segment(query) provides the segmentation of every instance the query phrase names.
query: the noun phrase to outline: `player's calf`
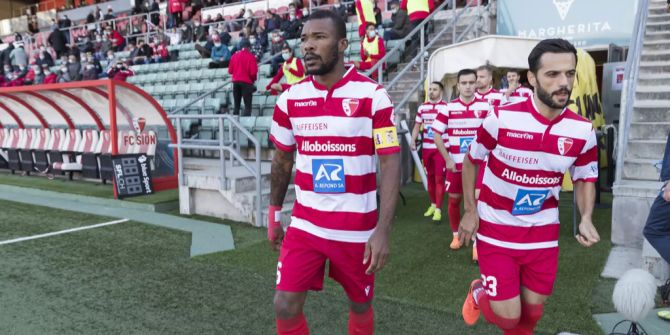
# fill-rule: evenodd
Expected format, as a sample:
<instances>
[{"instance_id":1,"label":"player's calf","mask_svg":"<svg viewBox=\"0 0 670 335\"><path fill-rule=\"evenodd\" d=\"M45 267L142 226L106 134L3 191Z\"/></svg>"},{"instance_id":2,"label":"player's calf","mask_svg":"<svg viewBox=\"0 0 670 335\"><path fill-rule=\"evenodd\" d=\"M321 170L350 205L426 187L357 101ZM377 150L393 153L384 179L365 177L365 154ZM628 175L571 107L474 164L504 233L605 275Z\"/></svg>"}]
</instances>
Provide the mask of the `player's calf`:
<instances>
[{"instance_id":1,"label":"player's calf","mask_svg":"<svg viewBox=\"0 0 670 335\"><path fill-rule=\"evenodd\" d=\"M274 298L274 309L276 317L277 335L308 335L309 332L306 320L302 311L306 296L306 292L293 292L277 291Z\"/></svg>"},{"instance_id":2,"label":"player's calf","mask_svg":"<svg viewBox=\"0 0 670 335\"><path fill-rule=\"evenodd\" d=\"M374 312L370 302L363 303L359 303L351 302L350 307L348 329L348 335L372 335L374 332Z\"/></svg>"}]
</instances>

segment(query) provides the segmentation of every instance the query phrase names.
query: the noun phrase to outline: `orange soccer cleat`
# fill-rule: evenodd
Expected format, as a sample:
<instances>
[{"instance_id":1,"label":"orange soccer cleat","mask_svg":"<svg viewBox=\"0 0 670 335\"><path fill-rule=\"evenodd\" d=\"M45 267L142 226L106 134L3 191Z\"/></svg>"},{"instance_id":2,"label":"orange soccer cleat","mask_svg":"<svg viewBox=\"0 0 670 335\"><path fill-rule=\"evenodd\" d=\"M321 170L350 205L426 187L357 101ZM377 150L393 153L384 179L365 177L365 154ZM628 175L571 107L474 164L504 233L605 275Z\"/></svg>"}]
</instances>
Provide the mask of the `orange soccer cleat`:
<instances>
[{"instance_id":1,"label":"orange soccer cleat","mask_svg":"<svg viewBox=\"0 0 670 335\"><path fill-rule=\"evenodd\" d=\"M473 294L476 289L483 289L483 287L481 279L476 279L471 282L470 288L467 296L464 302L462 309L462 316L466 325L471 326L475 325L480 315L480 310L475 302Z\"/></svg>"},{"instance_id":2,"label":"orange soccer cleat","mask_svg":"<svg viewBox=\"0 0 670 335\"><path fill-rule=\"evenodd\" d=\"M454 233L452 241L450 244L450 248L453 250L457 250L461 248L461 244L458 238L458 235Z\"/></svg>"},{"instance_id":3,"label":"orange soccer cleat","mask_svg":"<svg viewBox=\"0 0 670 335\"><path fill-rule=\"evenodd\" d=\"M477 248L476 244L473 244L472 254L472 258L473 262L478 263L478 255Z\"/></svg>"}]
</instances>

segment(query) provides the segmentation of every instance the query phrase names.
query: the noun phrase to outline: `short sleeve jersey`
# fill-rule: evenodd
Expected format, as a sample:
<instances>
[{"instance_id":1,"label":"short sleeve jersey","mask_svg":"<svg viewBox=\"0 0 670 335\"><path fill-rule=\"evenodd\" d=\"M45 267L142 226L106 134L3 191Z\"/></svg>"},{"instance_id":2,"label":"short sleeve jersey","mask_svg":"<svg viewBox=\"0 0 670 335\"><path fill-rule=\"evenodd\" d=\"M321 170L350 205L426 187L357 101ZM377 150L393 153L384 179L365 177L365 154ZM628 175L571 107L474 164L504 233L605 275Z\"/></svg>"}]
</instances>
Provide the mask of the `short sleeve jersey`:
<instances>
[{"instance_id":1,"label":"short sleeve jersey","mask_svg":"<svg viewBox=\"0 0 670 335\"><path fill-rule=\"evenodd\" d=\"M475 98L479 100L482 100L488 103L492 106L498 106L502 105L505 101L505 97L504 94L493 88L490 88L487 92L483 94L479 93L479 91L475 91Z\"/></svg>"},{"instance_id":2,"label":"short sleeve jersey","mask_svg":"<svg viewBox=\"0 0 670 335\"><path fill-rule=\"evenodd\" d=\"M491 107L487 102L475 99L469 103L465 103L460 98L450 101L444 110L438 114L432 126L432 130L437 134L446 134L448 141L445 142L445 146L451 157L455 162L457 171L461 171L463 160L468 150L470 144L474 138L482 122L487 115Z\"/></svg>"},{"instance_id":3,"label":"short sleeve jersey","mask_svg":"<svg viewBox=\"0 0 670 335\"><path fill-rule=\"evenodd\" d=\"M435 134L432 128L433 123L437 116L441 111L446 113L447 104L441 100L438 103L426 102L419 106L415 120L416 123L423 125L422 138L422 149L436 149L434 138ZM445 133L442 137L446 142L447 137Z\"/></svg>"},{"instance_id":4,"label":"short sleeve jersey","mask_svg":"<svg viewBox=\"0 0 670 335\"><path fill-rule=\"evenodd\" d=\"M377 83L360 74L351 66L340 81L328 90L310 76L295 84L280 96L275 107L270 138L279 150L297 152L294 178L296 197L290 226L325 239L344 242L361 243L367 242L377 223L376 179L377 155L393 154L400 151L394 120L393 105L385 89Z\"/></svg>"},{"instance_id":5,"label":"short sleeve jersey","mask_svg":"<svg viewBox=\"0 0 670 335\"><path fill-rule=\"evenodd\" d=\"M529 98L532 98L534 94L533 90L527 87L522 86L518 87L514 90L514 91L510 93L509 98L505 97L505 102L503 103L515 103L520 102ZM503 96L507 93L507 89L499 91L503 94Z\"/></svg>"},{"instance_id":6,"label":"short sleeve jersey","mask_svg":"<svg viewBox=\"0 0 670 335\"><path fill-rule=\"evenodd\" d=\"M558 200L564 174L569 169L574 181L596 182L598 175L596 138L591 122L566 108L560 115L550 121L541 115L534 104L534 98L496 108L484 121L470 147L469 158L474 161L480 161L489 156L478 203L480 222L477 238L489 244L512 249L525 250L549 248L558 246L559 230Z\"/></svg>"}]
</instances>

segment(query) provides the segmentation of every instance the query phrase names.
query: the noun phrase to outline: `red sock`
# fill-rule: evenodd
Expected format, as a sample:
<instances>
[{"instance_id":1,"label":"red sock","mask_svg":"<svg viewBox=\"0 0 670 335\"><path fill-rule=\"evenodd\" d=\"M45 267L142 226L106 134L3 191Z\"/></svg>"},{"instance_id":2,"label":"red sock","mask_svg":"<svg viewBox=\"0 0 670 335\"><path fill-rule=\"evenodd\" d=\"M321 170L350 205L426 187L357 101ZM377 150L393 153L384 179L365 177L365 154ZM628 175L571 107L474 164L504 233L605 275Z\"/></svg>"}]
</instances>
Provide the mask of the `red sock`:
<instances>
[{"instance_id":1,"label":"red sock","mask_svg":"<svg viewBox=\"0 0 670 335\"><path fill-rule=\"evenodd\" d=\"M361 314L355 313L351 309L349 313L348 334L351 335L372 335L374 332L374 312L371 306L367 311Z\"/></svg>"},{"instance_id":2,"label":"red sock","mask_svg":"<svg viewBox=\"0 0 670 335\"><path fill-rule=\"evenodd\" d=\"M307 323L303 313L290 319L276 319L277 333L279 335L309 335L309 331Z\"/></svg>"},{"instance_id":3,"label":"red sock","mask_svg":"<svg viewBox=\"0 0 670 335\"><path fill-rule=\"evenodd\" d=\"M436 193L435 180L434 175L428 172L427 177L427 185L429 197L431 204L436 204L436 200L435 193Z\"/></svg>"},{"instance_id":4,"label":"red sock","mask_svg":"<svg viewBox=\"0 0 670 335\"><path fill-rule=\"evenodd\" d=\"M522 301L522 311L520 320L518 325L509 333L516 335L532 335L537 324L537 323L541 318L543 314L543 304L528 304Z\"/></svg>"},{"instance_id":5,"label":"red sock","mask_svg":"<svg viewBox=\"0 0 670 335\"><path fill-rule=\"evenodd\" d=\"M448 202L448 212L450 224L453 233L457 233L460 223L460 216L461 218L460 208L461 198L457 198L449 197Z\"/></svg>"},{"instance_id":6,"label":"red sock","mask_svg":"<svg viewBox=\"0 0 670 335\"><path fill-rule=\"evenodd\" d=\"M444 178L444 174L438 174L440 173L436 174L434 179L435 199L436 208L441 209L443 201L444 195Z\"/></svg>"},{"instance_id":7,"label":"red sock","mask_svg":"<svg viewBox=\"0 0 670 335\"><path fill-rule=\"evenodd\" d=\"M511 319L501 317L494 313L490 306L490 302L486 293L482 291L478 296L476 300L479 308L486 320L490 323L495 325L502 330L508 335L507 331L512 330L517 326L519 322L519 318Z\"/></svg>"}]
</instances>

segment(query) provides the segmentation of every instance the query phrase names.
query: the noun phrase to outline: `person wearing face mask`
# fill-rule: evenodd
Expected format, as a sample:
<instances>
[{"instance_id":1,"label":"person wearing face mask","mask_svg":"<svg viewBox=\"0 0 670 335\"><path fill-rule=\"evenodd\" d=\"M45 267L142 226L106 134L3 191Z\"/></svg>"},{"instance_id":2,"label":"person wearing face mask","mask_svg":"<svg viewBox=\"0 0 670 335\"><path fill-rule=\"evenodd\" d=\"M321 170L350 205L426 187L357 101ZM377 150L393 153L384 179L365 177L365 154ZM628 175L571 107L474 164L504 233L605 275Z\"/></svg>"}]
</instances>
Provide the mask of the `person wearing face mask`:
<instances>
[{"instance_id":1,"label":"person wearing face mask","mask_svg":"<svg viewBox=\"0 0 670 335\"><path fill-rule=\"evenodd\" d=\"M292 9L289 9L289 20L283 21L281 25L281 29L284 33L284 39L294 39L299 38L302 30L302 24L303 26L302 20L297 17L296 12L294 6Z\"/></svg>"},{"instance_id":2,"label":"person wearing face mask","mask_svg":"<svg viewBox=\"0 0 670 335\"><path fill-rule=\"evenodd\" d=\"M97 80L98 78L98 73L93 63L89 62L84 67L82 76L83 80Z\"/></svg>"},{"instance_id":3,"label":"person wearing face mask","mask_svg":"<svg viewBox=\"0 0 670 335\"><path fill-rule=\"evenodd\" d=\"M271 75L275 75L277 72L280 64L284 61L281 54L283 48L285 43L279 31L276 30L271 33L270 50L270 54L274 55L271 61Z\"/></svg>"},{"instance_id":4,"label":"person wearing face mask","mask_svg":"<svg viewBox=\"0 0 670 335\"><path fill-rule=\"evenodd\" d=\"M252 33L249 37L249 41L251 46L251 51L252 53L255 57L258 62L260 62L265 52L265 48L262 44L256 33Z\"/></svg>"},{"instance_id":5,"label":"person wearing face mask","mask_svg":"<svg viewBox=\"0 0 670 335\"><path fill-rule=\"evenodd\" d=\"M355 5L356 15L358 22L359 26L358 31L361 38L365 36L366 28L368 24L376 25L376 20L374 12L374 5L372 0L355 0Z\"/></svg>"},{"instance_id":6,"label":"person wearing face mask","mask_svg":"<svg viewBox=\"0 0 670 335\"><path fill-rule=\"evenodd\" d=\"M36 64L31 64L31 68L28 73L27 77L32 77L32 84L35 85L43 84L45 79L45 75L43 71L41 66L35 63Z\"/></svg>"},{"instance_id":7,"label":"person wearing face mask","mask_svg":"<svg viewBox=\"0 0 670 335\"><path fill-rule=\"evenodd\" d=\"M183 23L180 28L180 42L183 43L189 43L193 42L193 40L194 34L190 24Z\"/></svg>"},{"instance_id":8,"label":"person wearing face mask","mask_svg":"<svg viewBox=\"0 0 670 335\"><path fill-rule=\"evenodd\" d=\"M14 68L16 68L20 66L26 67L28 63L28 57L25 51L22 43L14 43L15 47L11 52L9 56L11 64Z\"/></svg>"},{"instance_id":9,"label":"person wearing face mask","mask_svg":"<svg viewBox=\"0 0 670 335\"><path fill-rule=\"evenodd\" d=\"M220 37L217 35L213 35L212 40L214 45L211 50L211 57L212 61L208 64L210 69L215 68L224 68L228 67L231 57L231 53L227 45L222 43Z\"/></svg>"},{"instance_id":10,"label":"person wearing face mask","mask_svg":"<svg viewBox=\"0 0 670 335\"><path fill-rule=\"evenodd\" d=\"M374 24L368 24L366 31L366 37L361 42L361 46L360 53L362 62L354 62L357 69L363 71L371 68L381 59L385 56L385 48L383 39L377 35ZM372 79L377 79L377 70L370 75Z\"/></svg>"},{"instance_id":11,"label":"person wearing face mask","mask_svg":"<svg viewBox=\"0 0 670 335\"><path fill-rule=\"evenodd\" d=\"M82 71L81 64L74 55L70 55L68 58L67 70L69 75L70 81L77 81L81 80L81 75Z\"/></svg>"},{"instance_id":12,"label":"person wearing face mask","mask_svg":"<svg viewBox=\"0 0 670 335\"><path fill-rule=\"evenodd\" d=\"M169 52L167 48L167 44L165 40L155 40L153 50L153 54L152 58L154 63L160 63L167 62L169 59Z\"/></svg>"},{"instance_id":13,"label":"person wearing face mask","mask_svg":"<svg viewBox=\"0 0 670 335\"><path fill-rule=\"evenodd\" d=\"M341 5L340 1L339 0L335 0L333 3L333 7L331 9L339 15L345 22L348 21L348 15L346 7Z\"/></svg>"},{"instance_id":14,"label":"person wearing face mask","mask_svg":"<svg viewBox=\"0 0 670 335\"><path fill-rule=\"evenodd\" d=\"M282 50L282 57L284 62L277 73L266 87L266 90L275 95L280 92L286 91L289 87L305 78L305 69L303 63L299 58L295 57L293 51L288 44L285 44ZM281 84L279 83L282 77L286 77L286 84Z\"/></svg>"},{"instance_id":15,"label":"person wearing face mask","mask_svg":"<svg viewBox=\"0 0 670 335\"><path fill-rule=\"evenodd\" d=\"M39 50L36 59L36 63L40 66L44 64L48 65L49 66L54 66L54 61L51 55L43 45Z\"/></svg>"},{"instance_id":16,"label":"person wearing face mask","mask_svg":"<svg viewBox=\"0 0 670 335\"><path fill-rule=\"evenodd\" d=\"M46 84L52 84L57 82L58 77L56 73L52 72L48 66L44 65L42 65L42 71L44 74L44 79L43 83Z\"/></svg>"},{"instance_id":17,"label":"person wearing face mask","mask_svg":"<svg viewBox=\"0 0 670 335\"><path fill-rule=\"evenodd\" d=\"M390 28L385 30L384 35L384 41L395 40L404 38L412 29L406 9L401 9L397 1L391 2L391 10L392 14L391 21L392 22L389 26L385 26L385 28Z\"/></svg>"},{"instance_id":18,"label":"person wearing face mask","mask_svg":"<svg viewBox=\"0 0 670 335\"><path fill-rule=\"evenodd\" d=\"M128 67L126 59L115 63L111 69L109 70L107 74L110 79L122 81L126 81L127 78L134 75L134 72Z\"/></svg>"},{"instance_id":19,"label":"person wearing face mask","mask_svg":"<svg viewBox=\"0 0 670 335\"><path fill-rule=\"evenodd\" d=\"M202 26L201 22L194 19L193 24L194 25L193 32L193 41L202 42L206 41L208 32L206 27Z\"/></svg>"},{"instance_id":20,"label":"person wearing face mask","mask_svg":"<svg viewBox=\"0 0 670 335\"><path fill-rule=\"evenodd\" d=\"M68 70L67 66L65 65L64 65L59 68L58 73L57 83L61 83L70 82L71 80Z\"/></svg>"},{"instance_id":21,"label":"person wearing face mask","mask_svg":"<svg viewBox=\"0 0 670 335\"><path fill-rule=\"evenodd\" d=\"M281 22L281 18L270 10L267 10L265 18L265 31L267 32L271 32L277 29L280 29Z\"/></svg>"}]
</instances>

